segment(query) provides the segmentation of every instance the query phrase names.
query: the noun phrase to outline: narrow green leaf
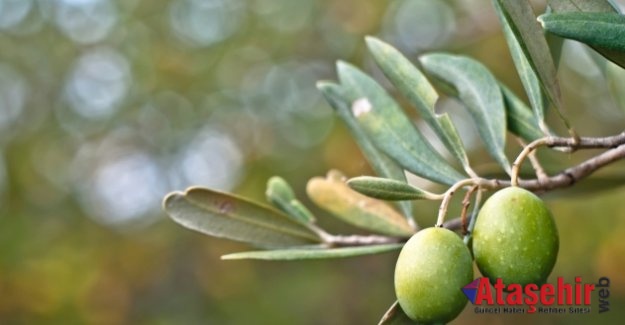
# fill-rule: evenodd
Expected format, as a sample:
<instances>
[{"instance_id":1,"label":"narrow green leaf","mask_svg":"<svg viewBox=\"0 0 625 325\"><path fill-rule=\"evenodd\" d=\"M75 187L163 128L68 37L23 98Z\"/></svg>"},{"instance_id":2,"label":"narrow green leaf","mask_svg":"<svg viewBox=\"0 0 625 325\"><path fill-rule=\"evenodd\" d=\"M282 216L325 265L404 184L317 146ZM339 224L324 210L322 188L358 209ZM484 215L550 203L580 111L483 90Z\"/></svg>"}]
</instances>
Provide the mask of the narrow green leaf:
<instances>
[{"instance_id":1,"label":"narrow green leaf","mask_svg":"<svg viewBox=\"0 0 625 325\"><path fill-rule=\"evenodd\" d=\"M342 220L355 226L375 232L388 235L406 237L412 235L414 231L407 222L398 212L382 201L367 197L351 189L344 182L318 177L310 179L307 185L307 193L311 200L320 207Z\"/></svg>"},{"instance_id":2,"label":"narrow green leaf","mask_svg":"<svg viewBox=\"0 0 625 325\"><path fill-rule=\"evenodd\" d=\"M593 12L616 13L620 13L617 6L609 0L548 0L548 5L555 13L574 12ZM593 49L609 60L622 67L625 68L625 53L608 49L607 48L597 47L593 46Z\"/></svg>"},{"instance_id":3,"label":"narrow green leaf","mask_svg":"<svg viewBox=\"0 0 625 325\"><path fill-rule=\"evenodd\" d=\"M267 200L281 211L285 212L288 216L292 217L297 221L303 224L308 224L315 221L313 214L303 205L297 199L291 187L283 178L276 176L269 178L267 185L266 194Z\"/></svg>"},{"instance_id":4,"label":"narrow green leaf","mask_svg":"<svg viewBox=\"0 0 625 325\"><path fill-rule=\"evenodd\" d=\"M405 176L403 169L377 149L368 137L351 112L351 104L343 88L337 84L329 82L318 82L317 87L322 93L326 99L346 125L354 137L355 140L361 149L374 170L381 176L401 180L405 180Z\"/></svg>"},{"instance_id":5,"label":"narrow green leaf","mask_svg":"<svg viewBox=\"0 0 625 325\"><path fill-rule=\"evenodd\" d=\"M505 85L500 85L506 107L507 127L509 131L529 142L531 142L544 136L543 132L541 131L536 122L536 120L532 115L531 109L509 89Z\"/></svg>"},{"instance_id":6,"label":"narrow green leaf","mask_svg":"<svg viewBox=\"0 0 625 325\"><path fill-rule=\"evenodd\" d=\"M607 0L548 0L548 5L556 12L617 12L616 7Z\"/></svg>"},{"instance_id":7,"label":"narrow green leaf","mask_svg":"<svg viewBox=\"0 0 625 325\"><path fill-rule=\"evenodd\" d=\"M296 198L293 190L289 184L282 178L278 176L273 176L268 180L266 190L266 196L269 202L280 205L284 202L288 202Z\"/></svg>"},{"instance_id":8,"label":"narrow green leaf","mask_svg":"<svg viewBox=\"0 0 625 325\"><path fill-rule=\"evenodd\" d=\"M378 325L416 325L417 323L409 318L401 308L398 302L396 301L383 316Z\"/></svg>"},{"instance_id":9,"label":"narrow green leaf","mask_svg":"<svg viewBox=\"0 0 625 325\"><path fill-rule=\"evenodd\" d=\"M404 244L384 244L377 245L353 247L331 248L330 249L310 247L306 248L298 248L278 250L242 252L225 255L221 257L224 260L256 259L263 260L280 260L284 261L299 260L324 259L344 258L367 255L379 254L401 249Z\"/></svg>"},{"instance_id":10,"label":"narrow green leaf","mask_svg":"<svg viewBox=\"0 0 625 325\"><path fill-rule=\"evenodd\" d=\"M573 39L587 44L594 47L603 48L614 51L625 52L625 16L615 13L600 13L571 12L567 13L557 13L541 15L538 19L544 29L549 32L565 38Z\"/></svg>"},{"instance_id":11,"label":"narrow green leaf","mask_svg":"<svg viewBox=\"0 0 625 325\"><path fill-rule=\"evenodd\" d=\"M549 98L554 104L558 110L561 108L561 97L559 85L556 76L556 69L546 40L540 27L536 22L536 17L530 4L529 1L509 0L493 0L495 7L504 14L500 17L506 20L501 23L509 26L540 82L545 92ZM568 127L568 122L563 119Z\"/></svg>"},{"instance_id":12,"label":"narrow green leaf","mask_svg":"<svg viewBox=\"0 0 625 325\"><path fill-rule=\"evenodd\" d=\"M433 76L454 87L460 100L466 105L478 129L479 134L484 142L489 153L506 171L510 171L510 163L505 155L506 121L505 108L501 92L497 81L492 75L487 68L475 60L462 56L435 53L422 56L420 60L425 70Z\"/></svg>"},{"instance_id":13,"label":"narrow green leaf","mask_svg":"<svg viewBox=\"0 0 625 325\"><path fill-rule=\"evenodd\" d=\"M378 65L388 78L402 94L412 103L426 123L432 128L442 142L453 155L462 165L466 170L470 170L469 161L462 142L455 127L447 114L436 114L435 109L435 105L439 96L433 87L424 75L406 58L397 50L392 46L373 37L367 37L366 39L369 49Z\"/></svg>"},{"instance_id":14,"label":"narrow green leaf","mask_svg":"<svg viewBox=\"0 0 625 325\"><path fill-rule=\"evenodd\" d=\"M539 80L520 43L509 24L499 4L495 2L495 8L503 28L504 35L506 39L512 58L519 76L530 102L536 120L538 124L543 130L547 128L544 125L545 112L548 105L544 100L543 94Z\"/></svg>"},{"instance_id":15,"label":"narrow green leaf","mask_svg":"<svg viewBox=\"0 0 625 325\"><path fill-rule=\"evenodd\" d=\"M299 216L299 217L305 224L314 223L316 220L314 216L310 210L298 200L293 200L289 202L290 204L290 210L289 210L293 215L294 216Z\"/></svg>"},{"instance_id":16,"label":"narrow green leaf","mask_svg":"<svg viewBox=\"0 0 625 325\"><path fill-rule=\"evenodd\" d=\"M343 62L337 64L340 81L345 88L350 99L352 112L362 127L376 146L410 172L434 181L446 184L452 184L465 177L448 164L415 127L398 105L377 82L355 67Z\"/></svg>"},{"instance_id":17,"label":"narrow green leaf","mask_svg":"<svg viewBox=\"0 0 625 325\"><path fill-rule=\"evenodd\" d=\"M548 44L551 56L552 56L557 72L560 66L560 62L562 58L562 51L564 44L565 39L550 33L544 33L544 34ZM548 96L542 90L542 101L544 109L544 115L546 115L550 107L550 101ZM550 135L552 134L547 132L548 127L546 125L546 121L543 120L542 129L544 135ZM561 110L557 110L557 114L561 114Z\"/></svg>"},{"instance_id":18,"label":"narrow green leaf","mask_svg":"<svg viewBox=\"0 0 625 325\"><path fill-rule=\"evenodd\" d=\"M375 172L380 176L405 182L406 178L404 171L399 165L375 147L351 112L351 102L348 98L344 90L340 85L329 82L318 82L317 87L348 128L365 157ZM405 216L412 222L412 203L408 201L399 202L399 207Z\"/></svg>"},{"instance_id":19,"label":"narrow green leaf","mask_svg":"<svg viewBox=\"0 0 625 325\"><path fill-rule=\"evenodd\" d=\"M187 228L209 235L245 242L261 247L275 248L308 245L321 242L318 236L304 226L296 222L287 216L266 206L255 203L240 197L203 188L194 187L188 189L184 192L173 192L166 196L163 203L164 210L176 222Z\"/></svg>"},{"instance_id":20,"label":"narrow green leaf","mask_svg":"<svg viewBox=\"0 0 625 325\"><path fill-rule=\"evenodd\" d=\"M425 191L404 182L383 178L365 176L361 176L350 179L347 184L350 188L360 193L369 197L385 200L409 200L430 199L436 195Z\"/></svg>"},{"instance_id":21,"label":"narrow green leaf","mask_svg":"<svg viewBox=\"0 0 625 325\"><path fill-rule=\"evenodd\" d=\"M545 36L554 62L555 67L556 65L556 69L559 69L559 65L562 55L562 50L564 42L564 39L555 35L546 32ZM546 108L548 107L548 104L545 104ZM548 101L548 98L545 99Z\"/></svg>"}]
</instances>

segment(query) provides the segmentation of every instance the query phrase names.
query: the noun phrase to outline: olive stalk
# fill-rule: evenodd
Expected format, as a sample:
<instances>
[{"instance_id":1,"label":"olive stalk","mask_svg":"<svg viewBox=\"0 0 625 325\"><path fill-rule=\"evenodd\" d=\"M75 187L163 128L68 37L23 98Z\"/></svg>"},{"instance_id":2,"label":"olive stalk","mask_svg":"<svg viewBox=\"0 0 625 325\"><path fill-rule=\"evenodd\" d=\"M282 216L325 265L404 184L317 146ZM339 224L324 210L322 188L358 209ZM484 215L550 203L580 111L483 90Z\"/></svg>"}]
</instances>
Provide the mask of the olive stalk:
<instances>
[{"instance_id":1,"label":"olive stalk","mask_svg":"<svg viewBox=\"0 0 625 325\"><path fill-rule=\"evenodd\" d=\"M397 243L402 241L402 239L398 237L375 235L334 235L327 232L323 229L313 223L305 225L310 229L317 234L324 244L329 247L359 246L363 246L384 244Z\"/></svg>"},{"instance_id":2,"label":"olive stalk","mask_svg":"<svg viewBox=\"0 0 625 325\"><path fill-rule=\"evenodd\" d=\"M436 227L443 227L444 221L447 211L450 200L457 190L465 186L472 185L477 185L480 183L480 179L468 178L470 179L465 179L457 182L453 185L446 191L444 195L440 206L437 220Z\"/></svg>"},{"instance_id":3,"label":"olive stalk","mask_svg":"<svg viewBox=\"0 0 625 325\"><path fill-rule=\"evenodd\" d=\"M471 238L477 217L477 215L479 211L482 199L483 194L481 190L478 190L476 194L474 202L474 206L470 216L469 224L467 230L467 231L463 239L465 245L469 243L470 238Z\"/></svg>"},{"instance_id":4,"label":"olive stalk","mask_svg":"<svg viewBox=\"0 0 625 325\"><path fill-rule=\"evenodd\" d=\"M478 189L478 185L473 185L470 189L466 191L465 195L462 201L461 219L462 221L462 235L466 235L468 229L467 220L467 213L471 203L471 197L476 190Z\"/></svg>"},{"instance_id":5,"label":"olive stalk","mask_svg":"<svg viewBox=\"0 0 625 325\"><path fill-rule=\"evenodd\" d=\"M548 176L541 164L537 156L535 151L531 152L528 157L537 177L540 180L544 180L548 178ZM520 138L517 137L516 139L519 144L524 149L527 145L527 143Z\"/></svg>"},{"instance_id":6,"label":"olive stalk","mask_svg":"<svg viewBox=\"0 0 625 325\"><path fill-rule=\"evenodd\" d=\"M436 226L452 230L463 229L462 216L445 222L449 203L453 195L461 188L469 186L477 187L475 201L468 227L468 233L465 237L465 243L470 238L484 190L495 190L511 186L517 186L532 191L547 191L571 186L580 180L590 175L597 170L614 162L625 158L625 132L615 136L600 138L593 138L581 137L577 141L573 138L547 137L539 139L524 147L513 165L513 175L517 176L510 181L501 179L469 178L459 181L453 185L445 192L441 194L434 194L428 199L435 200L442 200L439 210ZM610 149L577 165L564 170L555 175L543 177L537 174L537 179L518 179L519 168L525 159L536 149L542 146L554 148L585 149L608 148ZM309 227L318 234L326 245L333 246L357 246L404 242L407 238L373 235L331 235L312 223Z\"/></svg>"},{"instance_id":7,"label":"olive stalk","mask_svg":"<svg viewBox=\"0 0 625 325\"><path fill-rule=\"evenodd\" d=\"M511 180L507 181L495 179L470 178L459 181L450 187L444 194L439 210L436 227L444 227L444 222L449 202L454 193L461 187L472 185L487 189L498 189L510 186L516 186L535 191L545 191L557 188L570 186L604 166L621 159L625 158L625 132L613 136L600 138L580 137L563 138L550 136L538 139L525 146L519 154L512 165ZM567 169L558 174L551 177L547 176L537 160L532 155L535 150L542 146L551 147L568 148L573 150L582 149L612 148L601 154L589 159L578 165ZM537 172L537 179L527 180L519 180L520 167L529 156Z\"/></svg>"},{"instance_id":8,"label":"olive stalk","mask_svg":"<svg viewBox=\"0 0 625 325\"><path fill-rule=\"evenodd\" d=\"M511 177L511 186L520 186L527 189L535 186L524 186L519 183L518 174L523 161L535 150L542 146L553 147L565 147L573 150L580 149L588 149L609 148L613 149L602 154L590 159L574 168L579 168L574 170L568 169L564 172L571 175L571 185L579 179L574 177L584 177L602 167L606 164L624 157L623 149L617 150L625 144L625 132L613 136L600 138L582 137L573 137L569 138L555 137L546 137L535 140L524 148L513 163ZM539 176L537 181L540 185L541 181L547 184L555 182L559 184L561 181L556 181L552 178L543 179ZM580 169L590 170L588 173L578 170ZM530 185L530 182L525 185Z\"/></svg>"},{"instance_id":9,"label":"olive stalk","mask_svg":"<svg viewBox=\"0 0 625 325\"><path fill-rule=\"evenodd\" d=\"M530 145L525 146L521 152L517 157L513 163L512 167L511 176L511 186L518 187L518 176L520 167L527 156L531 154L534 150L541 146L547 145L547 141L549 137L538 139L529 144Z\"/></svg>"}]
</instances>

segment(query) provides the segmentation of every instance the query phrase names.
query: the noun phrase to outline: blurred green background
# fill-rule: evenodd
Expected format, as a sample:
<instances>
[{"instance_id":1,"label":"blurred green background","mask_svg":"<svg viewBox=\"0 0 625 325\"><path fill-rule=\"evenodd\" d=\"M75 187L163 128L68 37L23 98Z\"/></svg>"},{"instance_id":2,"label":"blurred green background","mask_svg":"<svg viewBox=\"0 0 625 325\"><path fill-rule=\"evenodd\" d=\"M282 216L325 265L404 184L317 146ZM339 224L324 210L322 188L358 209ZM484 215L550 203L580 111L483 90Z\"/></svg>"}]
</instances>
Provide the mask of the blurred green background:
<instances>
[{"instance_id":1,"label":"blurred green background","mask_svg":"<svg viewBox=\"0 0 625 325\"><path fill-rule=\"evenodd\" d=\"M316 92L316 80L334 78L334 62L340 58L357 64L387 85L364 48L363 36L373 34L396 46L412 60L425 51L441 50L467 54L479 59L520 95L522 89L488 0L429 1L289 0L0 0L0 324L375 324L394 299L392 275L396 254L317 262L219 261L222 254L250 249L245 245L207 237L187 230L168 220L159 205L165 193L195 184L230 191L262 201L265 182L272 174L286 177L303 199L306 180L336 167L350 176L371 173L346 130ZM586 315L476 316L469 305L456 323L617 323L625 317L625 209L622 188L599 192L562 192L549 201L559 225L562 249L553 276L582 276L589 282L606 275L612 279L610 313ZM609 135L621 132L625 123L625 106L609 94L611 89L622 95L624 85L605 82L604 73L578 43L565 43L560 74L567 112L581 135ZM463 108L454 99L442 98L438 108L450 111L477 165L490 163ZM543 156L557 170L589 156L585 153ZM423 225L433 225L437 204L420 202L414 212ZM342 234L353 230L317 210L321 224ZM580 183L582 190L604 188L601 173L593 183ZM611 167L611 175L624 176L624 163ZM543 10L545 2L535 1L537 11ZM510 140L511 155L520 149ZM561 129L553 115L550 124Z\"/></svg>"}]
</instances>

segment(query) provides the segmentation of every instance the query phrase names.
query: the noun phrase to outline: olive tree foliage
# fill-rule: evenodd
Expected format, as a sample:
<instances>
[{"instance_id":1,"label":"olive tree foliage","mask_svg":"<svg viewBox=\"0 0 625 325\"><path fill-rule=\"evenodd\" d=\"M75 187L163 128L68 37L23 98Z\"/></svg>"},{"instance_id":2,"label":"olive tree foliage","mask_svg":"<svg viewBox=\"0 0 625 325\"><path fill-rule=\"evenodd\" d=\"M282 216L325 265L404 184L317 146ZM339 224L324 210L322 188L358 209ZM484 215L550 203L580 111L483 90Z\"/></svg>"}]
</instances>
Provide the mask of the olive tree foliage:
<instances>
[{"instance_id":1,"label":"olive tree foliage","mask_svg":"<svg viewBox=\"0 0 625 325\"><path fill-rule=\"evenodd\" d=\"M469 57L445 53L427 53L413 63L390 45L374 37L366 37L366 43L373 59L390 82L434 132L454 161L446 160L417 129L406 113L378 82L357 67L345 62L337 62L338 81L321 81L316 85L338 117L345 123L376 175L348 178L339 171L331 170L326 177L315 177L308 182L306 192L311 200L330 215L371 233L367 235L337 235L319 226L313 213L298 200L289 184L277 175L268 180L266 192L267 204L259 204L234 195L199 187L171 193L164 199L164 209L173 220L183 226L209 235L248 243L260 250L224 255L222 259L296 260L341 258L399 250L410 237L421 229L433 225L418 225L413 216L413 206L420 200L441 201L436 226L461 232L467 245L471 239L471 232L485 192L516 185L534 192L544 192L573 185L605 166L625 157L625 133L600 137L585 137L566 118L557 77L557 62L563 37L584 43L620 68L625 68L625 18L609 0L549 0L546 13L536 16L527 0L493 0L494 5L515 66L528 99L527 104L501 82L481 63ZM457 129L449 115L436 113L435 106L439 98L439 91L458 99L469 112L487 152L498 165L502 176L483 175L474 170ZM600 153L581 163L550 174L545 171L534 151L542 147L568 155L580 149L603 149ZM436 183L448 186L443 193L434 193L407 183L406 171ZM460 192L465 192L460 218L446 220L450 198ZM409 322L396 302L382 318L381 324ZM549 113L557 115L569 134L556 135L545 119ZM507 137L515 137L522 147L515 159L509 159L505 151ZM534 173L520 175L521 168L527 160ZM546 35L557 41L548 43Z\"/></svg>"}]
</instances>

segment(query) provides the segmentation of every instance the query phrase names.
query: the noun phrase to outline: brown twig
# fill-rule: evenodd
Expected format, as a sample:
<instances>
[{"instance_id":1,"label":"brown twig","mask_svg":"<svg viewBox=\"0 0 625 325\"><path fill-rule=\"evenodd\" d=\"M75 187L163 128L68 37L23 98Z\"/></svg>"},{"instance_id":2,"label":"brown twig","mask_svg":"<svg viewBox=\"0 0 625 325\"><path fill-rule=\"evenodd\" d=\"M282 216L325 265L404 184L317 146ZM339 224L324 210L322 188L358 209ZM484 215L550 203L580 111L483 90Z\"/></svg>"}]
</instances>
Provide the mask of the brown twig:
<instances>
[{"instance_id":1,"label":"brown twig","mask_svg":"<svg viewBox=\"0 0 625 325\"><path fill-rule=\"evenodd\" d=\"M587 160L578 165L567 169L555 175L542 180L537 179L519 180L517 185L528 190L544 192L559 188L563 188L571 186L586 177L587 177L599 169L615 161L625 158L625 144L623 144ZM493 188L501 188L513 185L510 181L500 180L491 180L486 183L490 183L488 187Z\"/></svg>"},{"instance_id":2,"label":"brown twig","mask_svg":"<svg viewBox=\"0 0 625 325\"><path fill-rule=\"evenodd\" d=\"M529 158L531 164L535 171L537 177L539 181L544 180L548 178L548 174L545 171L537 157L534 151L533 153L530 153L528 158Z\"/></svg>"},{"instance_id":3,"label":"brown twig","mask_svg":"<svg viewBox=\"0 0 625 325\"><path fill-rule=\"evenodd\" d=\"M468 209L470 205L471 201L470 199L472 194L478 189L478 185L475 185L468 190L467 190L462 202L461 218L462 230L462 234L465 235L467 234L467 228L468 226L467 221L467 217L466 219Z\"/></svg>"},{"instance_id":4,"label":"brown twig","mask_svg":"<svg viewBox=\"0 0 625 325\"><path fill-rule=\"evenodd\" d=\"M436 227L443 227L445 218L447 211L449 203L451 199L457 190L465 186L473 185L477 185L481 179L466 179L459 181L453 185L444 193L442 202L439 208L439 213L437 218Z\"/></svg>"},{"instance_id":5,"label":"brown twig","mask_svg":"<svg viewBox=\"0 0 625 325\"><path fill-rule=\"evenodd\" d=\"M324 242L332 246L361 246L374 245L385 244L398 243L406 240L396 237L383 236L375 235L331 235L325 238Z\"/></svg>"},{"instance_id":6,"label":"brown twig","mask_svg":"<svg viewBox=\"0 0 625 325\"><path fill-rule=\"evenodd\" d=\"M545 143L546 146L551 147L569 147L575 149L590 149L597 148L595 149L606 148L614 148L619 146L625 143L625 131L619 134L614 136L600 138L586 137L573 138L553 137L547 137Z\"/></svg>"},{"instance_id":7,"label":"brown twig","mask_svg":"<svg viewBox=\"0 0 625 325\"><path fill-rule=\"evenodd\" d=\"M511 182L511 186L520 186L518 178L519 171L524 159L540 146L555 147L567 147L573 149L613 148L616 148L625 144L625 131L620 134L615 136L600 138L577 137L573 138L547 137L535 140L524 148L512 165ZM594 158L600 157L600 155Z\"/></svg>"},{"instance_id":8,"label":"brown twig","mask_svg":"<svg viewBox=\"0 0 625 325\"><path fill-rule=\"evenodd\" d=\"M387 310L377 325L384 324L395 317L396 317L397 314L401 312L402 314L401 308L399 305L398 301L395 301L391 307Z\"/></svg>"},{"instance_id":9,"label":"brown twig","mask_svg":"<svg viewBox=\"0 0 625 325\"><path fill-rule=\"evenodd\" d=\"M544 180L548 178L548 176L537 157L535 151L532 151L529 155L528 157L533 168L539 181ZM524 148L527 144L520 138L517 137L516 139L520 146Z\"/></svg>"}]
</instances>

